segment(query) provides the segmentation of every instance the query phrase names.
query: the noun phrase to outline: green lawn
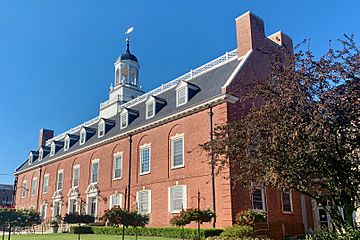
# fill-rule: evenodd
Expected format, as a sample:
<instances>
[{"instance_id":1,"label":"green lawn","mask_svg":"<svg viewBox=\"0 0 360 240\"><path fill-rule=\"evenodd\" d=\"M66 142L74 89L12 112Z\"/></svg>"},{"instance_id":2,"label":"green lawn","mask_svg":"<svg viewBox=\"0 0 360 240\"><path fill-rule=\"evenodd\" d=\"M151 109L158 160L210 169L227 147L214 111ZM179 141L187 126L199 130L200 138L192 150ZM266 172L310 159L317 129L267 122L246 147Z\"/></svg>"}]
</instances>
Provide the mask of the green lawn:
<instances>
[{"instance_id":1,"label":"green lawn","mask_svg":"<svg viewBox=\"0 0 360 240\"><path fill-rule=\"evenodd\" d=\"M58 233L60 234L29 234L15 235L10 238L13 240L77 240L77 235L75 234L62 234ZM84 234L82 235L81 236L81 240L122 240L121 235L102 235L88 234ZM138 239L141 240L175 240L173 239L168 238L152 237L140 237L139 235ZM125 240L135 240L135 236L125 236Z\"/></svg>"}]
</instances>

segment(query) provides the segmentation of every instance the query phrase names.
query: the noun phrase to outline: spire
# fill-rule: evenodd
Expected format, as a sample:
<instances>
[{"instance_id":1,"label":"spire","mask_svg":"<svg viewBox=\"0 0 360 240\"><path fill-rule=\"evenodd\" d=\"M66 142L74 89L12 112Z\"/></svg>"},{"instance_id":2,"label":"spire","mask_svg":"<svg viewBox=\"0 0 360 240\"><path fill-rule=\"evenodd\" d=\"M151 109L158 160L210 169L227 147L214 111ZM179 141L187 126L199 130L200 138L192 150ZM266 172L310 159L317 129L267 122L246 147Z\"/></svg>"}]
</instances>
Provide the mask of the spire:
<instances>
[{"instance_id":1,"label":"spire","mask_svg":"<svg viewBox=\"0 0 360 240\"><path fill-rule=\"evenodd\" d=\"M130 47L129 49L130 41L129 37L127 37L126 40L126 50L124 50L128 53L130 53Z\"/></svg>"},{"instance_id":2,"label":"spire","mask_svg":"<svg viewBox=\"0 0 360 240\"><path fill-rule=\"evenodd\" d=\"M130 43L130 34L134 29L134 27L129 26L126 32L125 31L126 39L126 44L127 42L126 48L126 52L129 53L130 53L129 45Z\"/></svg>"}]
</instances>

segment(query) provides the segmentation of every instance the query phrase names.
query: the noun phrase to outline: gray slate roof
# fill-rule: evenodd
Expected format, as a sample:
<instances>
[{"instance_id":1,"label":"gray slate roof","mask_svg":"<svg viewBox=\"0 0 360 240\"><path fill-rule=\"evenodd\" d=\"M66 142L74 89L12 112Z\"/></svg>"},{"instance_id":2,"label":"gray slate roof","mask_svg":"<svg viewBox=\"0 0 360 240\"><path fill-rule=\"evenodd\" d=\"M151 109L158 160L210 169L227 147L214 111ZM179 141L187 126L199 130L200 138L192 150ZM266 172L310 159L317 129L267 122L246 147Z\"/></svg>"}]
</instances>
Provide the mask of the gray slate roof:
<instances>
[{"instance_id":1,"label":"gray slate roof","mask_svg":"<svg viewBox=\"0 0 360 240\"><path fill-rule=\"evenodd\" d=\"M5 184L0 184L0 191L5 190L7 190L12 191L13 189L13 185Z\"/></svg>"},{"instance_id":2,"label":"gray slate roof","mask_svg":"<svg viewBox=\"0 0 360 240\"><path fill-rule=\"evenodd\" d=\"M139 114L135 120L130 123L125 129L120 129L120 118L118 114L110 118L115 121L115 125L102 137L98 139L97 128L97 123L89 126L97 131L92 135L92 137L86 141L86 143L80 146L78 141L71 146L65 153L63 147L55 153L55 155L50 157L50 154L46 155L39 163L38 159L34 159L33 163L29 164L27 159L16 171L22 171L50 160L80 149L93 144L115 136L149 123L154 122L165 117L190 108L222 94L221 89L239 64L241 60L236 59L195 77L187 81L197 86L200 90L184 105L176 107L176 95L175 88L170 89L156 96L166 101L166 105L157 112L155 116L149 119L145 118L146 102L141 102L131 107L131 109L139 112ZM73 134L79 135L79 132Z\"/></svg>"}]
</instances>

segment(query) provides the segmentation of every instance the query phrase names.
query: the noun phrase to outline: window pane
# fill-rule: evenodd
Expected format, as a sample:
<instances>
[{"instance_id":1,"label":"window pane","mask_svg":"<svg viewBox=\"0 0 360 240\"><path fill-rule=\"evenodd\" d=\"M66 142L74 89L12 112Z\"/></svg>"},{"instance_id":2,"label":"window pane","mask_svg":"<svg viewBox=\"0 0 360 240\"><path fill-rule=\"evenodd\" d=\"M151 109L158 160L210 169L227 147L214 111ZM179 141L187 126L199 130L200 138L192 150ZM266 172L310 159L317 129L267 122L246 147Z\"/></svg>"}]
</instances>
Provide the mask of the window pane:
<instances>
[{"instance_id":1,"label":"window pane","mask_svg":"<svg viewBox=\"0 0 360 240\"><path fill-rule=\"evenodd\" d=\"M174 167L183 165L184 164L183 153L183 138L181 138L173 140L173 165Z\"/></svg>"},{"instance_id":2,"label":"window pane","mask_svg":"<svg viewBox=\"0 0 360 240\"><path fill-rule=\"evenodd\" d=\"M98 180L98 162L93 162L92 167L92 183L96 183Z\"/></svg>"},{"instance_id":3,"label":"window pane","mask_svg":"<svg viewBox=\"0 0 360 240\"><path fill-rule=\"evenodd\" d=\"M62 190L62 185L63 177L63 173L59 173L58 176L58 190Z\"/></svg>"},{"instance_id":4,"label":"window pane","mask_svg":"<svg viewBox=\"0 0 360 240\"><path fill-rule=\"evenodd\" d=\"M121 117L121 128L125 128L127 125L127 114L125 113L126 114L122 114Z\"/></svg>"},{"instance_id":5,"label":"window pane","mask_svg":"<svg viewBox=\"0 0 360 240\"><path fill-rule=\"evenodd\" d=\"M27 196L26 195L26 182L23 182L22 186L21 195L23 197Z\"/></svg>"},{"instance_id":6,"label":"window pane","mask_svg":"<svg viewBox=\"0 0 360 240\"><path fill-rule=\"evenodd\" d=\"M31 195L35 195L36 193L36 179L33 179L32 182L31 191Z\"/></svg>"},{"instance_id":7,"label":"window pane","mask_svg":"<svg viewBox=\"0 0 360 240\"><path fill-rule=\"evenodd\" d=\"M55 153L55 144L52 144L51 147L50 154L52 157Z\"/></svg>"},{"instance_id":8,"label":"window pane","mask_svg":"<svg viewBox=\"0 0 360 240\"><path fill-rule=\"evenodd\" d=\"M260 189L255 189L252 196L253 204L253 208L257 210L264 210L263 207L263 201L262 190Z\"/></svg>"},{"instance_id":9,"label":"window pane","mask_svg":"<svg viewBox=\"0 0 360 240\"><path fill-rule=\"evenodd\" d=\"M106 124L102 123L100 125L99 123L98 130L98 134L99 136L103 136L105 132L105 125Z\"/></svg>"},{"instance_id":10,"label":"window pane","mask_svg":"<svg viewBox=\"0 0 360 240\"><path fill-rule=\"evenodd\" d=\"M142 191L138 193L139 199L139 211L142 213L148 213L149 211L149 192L147 191Z\"/></svg>"},{"instance_id":11,"label":"window pane","mask_svg":"<svg viewBox=\"0 0 360 240\"><path fill-rule=\"evenodd\" d=\"M79 167L78 169L77 167L73 169L73 187L77 187L79 182Z\"/></svg>"},{"instance_id":12,"label":"window pane","mask_svg":"<svg viewBox=\"0 0 360 240\"><path fill-rule=\"evenodd\" d=\"M150 147L146 147L146 148L141 149L141 173L145 173L150 172Z\"/></svg>"},{"instance_id":13,"label":"window pane","mask_svg":"<svg viewBox=\"0 0 360 240\"><path fill-rule=\"evenodd\" d=\"M186 103L186 91L185 87L178 90L178 94L177 98L178 96L177 102L178 100L178 105L181 105Z\"/></svg>"},{"instance_id":14,"label":"window pane","mask_svg":"<svg viewBox=\"0 0 360 240\"><path fill-rule=\"evenodd\" d=\"M114 162L114 178L121 178L122 176L122 171L121 167L122 163L121 164L122 160L122 159L121 155L117 155L116 157L115 155Z\"/></svg>"},{"instance_id":15,"label":"window pane","mask_svg":"<svg viewBox=\"0 0 360 240\"><path fill-rule=\"evenodd\" d=\"M80 131L80 144L84 144L86 140L86 131L82 131L81 133Z\"/></svg>"},{"instance_id":16,"label":"window pane","mask_svg":"<svg viewBox=\"0 0 360 240\"><path fill-rule=\"evenodd\" d=\"M290 192L283 192L282 195L283 207L283 211L286 212L290 212L292 211L291 202L291 196Z\"/></svg>"},{"instance_id":17,"label":"window pane","mask_svg":"<svg viewBox=\"0 0 360 240\"><path fill-rule=\"evenodd\" d=\"M171 195L170 193L171 201L171 211L179 211L183 209L184 207L183 190L183 186L176 186L171 188Z\"/></svg>"},{"instance_id":18,"label":"window pane","mask_svg":"<svg viewBox=\"0 0 360 240\"><path fill-rule=\"evenodd\" d=\"M49 181L48 176L47 174L45 177L44 175L44 183L43 192L46 193L48 192L48 179Z\"/></svg>"},{"instance_id":19,"label":"window pane","mask_svg":"<svg viewBox=\"0 0 360 240\"><path fill-rule=\"evenodd\" d=\"M150 102L149 104L148 102L147 109L147 115L148 117L152 117L154 114L154 102Z\"/></svg>"}]
</instances>

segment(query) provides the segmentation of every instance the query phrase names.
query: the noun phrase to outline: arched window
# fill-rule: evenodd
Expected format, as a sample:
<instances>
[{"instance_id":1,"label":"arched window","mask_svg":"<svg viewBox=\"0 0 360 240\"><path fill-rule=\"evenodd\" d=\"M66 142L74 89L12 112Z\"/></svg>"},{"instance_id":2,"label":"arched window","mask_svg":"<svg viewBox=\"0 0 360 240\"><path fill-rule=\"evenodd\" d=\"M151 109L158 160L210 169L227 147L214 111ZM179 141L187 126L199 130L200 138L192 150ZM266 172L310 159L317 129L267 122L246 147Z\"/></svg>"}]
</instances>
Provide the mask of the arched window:
<instances>
[{"instance_id":1,"label":"arched window","mask_svg":"<svg viewBox=\"0 0 360 240\"><path fill-rule=\"evenodd\" d=\"M120 84L120 70L118 69L116 69L115 84L116 85Z\"/></svg>"}]
</instances>

